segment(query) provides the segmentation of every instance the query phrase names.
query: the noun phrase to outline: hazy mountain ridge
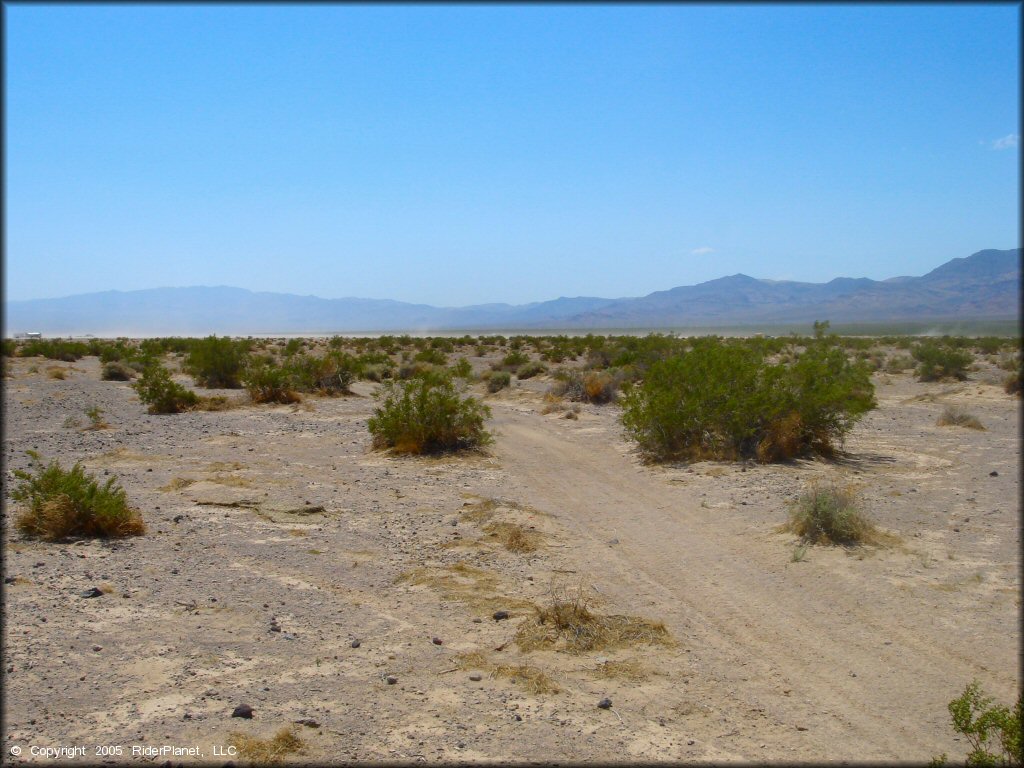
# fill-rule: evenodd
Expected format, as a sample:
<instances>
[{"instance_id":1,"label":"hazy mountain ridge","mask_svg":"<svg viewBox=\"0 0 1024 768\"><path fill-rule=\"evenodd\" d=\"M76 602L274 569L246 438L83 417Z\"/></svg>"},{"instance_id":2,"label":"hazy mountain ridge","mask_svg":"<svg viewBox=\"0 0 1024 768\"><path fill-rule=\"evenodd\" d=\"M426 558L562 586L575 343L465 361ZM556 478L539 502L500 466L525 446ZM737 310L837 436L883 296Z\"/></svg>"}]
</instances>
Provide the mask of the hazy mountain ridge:
<instances>
[{"instance_id":1,"label":"hazy mountain ridge","mask_svg":"<svg viewBox=\"0 0 1024 768\"><path fill-rule=\"evenodd\" d=\"M879 281L863 278L838 277L826 283L764 280L738 274L690 286L681 286L635 298L565 297L522 305L492 304L447 308L382 299L339 298L335 299L219 287L160 288L127 292L109 291L50 299L4 302L7 333L38 330L48 335L222 334L323 333L339 332L573 328L660 328L763 323L803 323L823 319L847 323L897 320L1018 318L1020 313L1020 248L1008 250L983 250L968 257L954 259L919 277L902 277Z\"/></svg>"}]
</instances>

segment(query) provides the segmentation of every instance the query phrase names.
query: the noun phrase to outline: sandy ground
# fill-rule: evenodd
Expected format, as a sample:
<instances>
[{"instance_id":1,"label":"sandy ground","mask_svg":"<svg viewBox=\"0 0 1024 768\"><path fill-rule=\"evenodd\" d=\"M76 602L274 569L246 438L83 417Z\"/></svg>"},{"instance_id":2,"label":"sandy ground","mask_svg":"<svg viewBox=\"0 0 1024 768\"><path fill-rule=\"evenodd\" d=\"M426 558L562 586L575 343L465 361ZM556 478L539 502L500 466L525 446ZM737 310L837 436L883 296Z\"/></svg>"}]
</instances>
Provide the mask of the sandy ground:
<instances>
[{"instance_id":1,"label":"sandy ground","mask_svg":"<svg viewBox=\"0 0 1024 768\"><path fill-rule=\"evenodd\" d=\"M542 413L548 378L531 379L490 397L496 443L482 456L402 459L371 451L367 427L374 385L360 381L356 396L169 416L149 416L128 383L101 382L95 357L72 364L24 358L11 361L4 389L6 489L30 450L119 478L150 528L146 536L120 541L34 542L13 530L10 498L4 511L4 757L14 762L40 761L39 748L85 747L85 756L59 762L165 762L169 756L132 756L133 747L196 747L203 757L174 757L173 762L224 764L231 731L265 738L292 724L305 749L289 759L323 762L925 761L942 752L961 760L967 747L952 731L946 706L973 679L1006 704L1020 685L1019 400L1002 393L998 370L985 368L963 383L918 383L908 374L876 374L878 406L847 439L844 459L769 466L709 462L668 466L645 466L620 431L617 406L582 406L577 420ZM557 650L520 651L512 638L534 609L566 594L582 596L596 612L663 620L674 642L571 654ZM778 532L789 502L815 478L854 484L876 524L900 537L894 547L811 548L796 562L794 535ZM540 537L535 553L509 552L484 529L496 522L516 523ZM493 671L496 665L528 665L545 673L560 690L543 694ZM982 421L985 431L935 425L945 404L961 404ZM89 406L99 406L110 428L85 431ZM471 651L484 654L477 670L457 659ZM253 719L231 718L240 703L253 707ZM68 369L65 381L45 375L52 364ZM122 747L123 756L96 756L101 747Z\"/></svg>"}]
</instances>

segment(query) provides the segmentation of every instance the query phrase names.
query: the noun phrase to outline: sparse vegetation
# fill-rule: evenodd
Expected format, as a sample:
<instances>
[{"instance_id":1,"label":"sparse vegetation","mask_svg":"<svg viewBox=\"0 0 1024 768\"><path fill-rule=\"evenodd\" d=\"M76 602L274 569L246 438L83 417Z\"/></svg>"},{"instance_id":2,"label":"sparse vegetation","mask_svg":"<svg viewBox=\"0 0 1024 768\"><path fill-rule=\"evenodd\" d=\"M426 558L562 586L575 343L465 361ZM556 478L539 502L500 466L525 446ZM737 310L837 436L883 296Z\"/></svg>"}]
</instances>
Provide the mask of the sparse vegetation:
<instances>
[{"instance_id":1,"label":"sparse vegetation","mask_svg":"<svg viewBox=\"0 0 1024 768\"><path fill-rule=\"evenodd\" d=\"M212 336L194 341L185 361L185 370L192 375L200 386L211 388L241 388L241 375L244 368L250 344L245 340L235 340L225 337Z\"/></svg>"},{"instance_id":2,"label":"sparse vegetation","mask_svg":"<svg viewBox=\"0 0 1024 768\"><path fill-rule=\"evenodd\" d=\"M173 381L170 372L160 364L155 363L148 366L137 381L132 384L143 403L147 405L149 414L175 414L194 408L199 402L199 397L192 391Z\"/></svg>"},{"instance_id":3,"label":"sparse vegetation","mask_svg":"<svg viewBox=\"0 0 1024 768\"><path fill-rule=\"evenodd\" d=\"M14 470L14 474L21 482L10 494L15 501L23 502L28 506L16 518L16 527L28 536L54 541L73 536L111 538L139 535L145 532L145 526L137 510L130 507L124 490L112 476L101 485L98 480L87 474L80 463L76 463L71 470L64 470L56 460L44 467L38 453L29 451L33 466L33 471Z\"/></svg>"},{"instance_id":4,"label":"sparse vegetation","mask_svg":"<svg viewBox=\"0 0 1024 768\"><path fill-rule=\"evenodd\" d=\"M621 381L616 375L607 371L591 371L583 372L576 370L563 370L556 374L556 381L550 389L550 394L575 402L582 402L598 404L610 403L616 399Z\"/></svg>"},{"instance_id":5,"label":"sparse vegetation","mask_svg":"<svg viewBox=\"0 0 1024 768\"><path fill-rule=\"evenodd\" d=\"M484 531L494 537L508 550L517 553L526 553L536 551L541 537L535 531L525 528L517 524L508 522L493 522L484 527Z\"/></svg>"},{"instance_id":6,"label":"sparse vegetation","mask_svg":"<svg viewBox=\"0 0 1024 768\"><path fill-rule=\"evenodd\" d=\"M967 368L973 359L970 353L954 347L946 340L940 341L929 339L917 344L911 348L911 354L918 363L916 374L919 380L924 382L948 379L963 380L967 379Z\"/></svg>"},{"instance_id":7,"label":"sparse vegetation","mask_svg":"<svg viewBox=\"0 0 1024 768\"><path fill-rule=\"evenodd\" d=\"M985 430L985 428L977 417L969 413L959 406L952 405L946 407L935 424L939 426L958 426L978 430Z\"/></svg>"},{"instance_id":8,"label":"sparse vegetation","mask_svg":"<svg viewBox=\"0 0 1024 768\"><path fill-rule=\"evenodd\" d=\"M377 394L380 403L369 420L368 425L376 449L388 448L397 453L419 454L480 448L493 440L484 427L484 420L490 416L490 408L471 397L463 398L456 390L450 377L435 373L430 373L401 382L386 382Z\"/></svg>"},{"instance_id":9,"label":"sparse vegetation","mask_svg":"<svg viewBox=\"0 0 1024 768\"><path fill-rule=\"evenodd\" d=\"M547 606L535 606L535 617L520 625L515 637L516 644L523 652L541 648L550 648L576 654L597 650L631 646L639 644L671 644L671 637L663 623L632 616L616 615L599 615L590 610L581 586L573 595L555 594Z\"/></svg>"},{"instance_id":10,"label":"sparse vegetation","mask_svg":"<svg viewBox=\"0 0 1024 768\"><path fill-rule=\"evenodd\" d=\"M814 483L792 503L789 514L789 522L782 527L801 537L805 543L842 544L876 543L882 539L875 526L863 511L857 494L851 487ZM793 560L797 561L804 556L801 551L799 559L794 552Z\"/></svg>"},{"instance_id":11,"label":"sparse vegetation","mask_svg":"<svg viewBox=\"0 0 1024 768\"><path fill-rule=\"evenodd\" d=\"M249 761L252 765L280 765L286 757L292 754L301 752L304 744L291 727L283 727L272 738L262 739L237 732L232 732L228 738L228 743L237 749L239 758Z\"/></svg>"},{"instance_id":12,"label":"sparse vegetation","mask_svg":"<svg viewBox=\"0 0 1024 768\"><path fill-rule=\"evenodd\" d=\"M133 379L135 375L135 371L125 363L119 360L106 362L102 365L101 376L101 380L112 381L129 381Z\"/></svg>"},{"instance_id":13,"label":"sparse vegetation","mask_svg":"<svg viewBox=\"0 0 1024 768\"><path fill-rule=\"evenodd\" d=\"M487 391L492 394L511 386L511 375L508 371L499 370L495 371L491 371L487 379Z\"/></svg>"},{"instance_id":14,"label":"sparse vegetation","mask_svg":"<svg viewBox=\"0 0 1024 768\"><path fill-rule=\"evenodd\" d=\"M1024 692L1018 693L1018 698L1012 710L1004 705L995 705L994 700L982 692L979 682L975 680L966 687L963 694L948 704L954 730L967 738L970 749L965 762L966 766L1024 766L1024 744L1022 740L1022 723L1024 719ZM946 754L932 760L932 766L946 765Z\"/></svg>"},{"instance_id":15,"label":"sparse vegetation","mask_svg":"<svg viewBox=\"0 0 1024 768\"><path fill-rule=\"evenodd\" d=\"M727 344L711 338L699 340L691 351L653 364L642 383L631 388L624 398L622 420L628 435L635 439L646 456L654 461L756 458L760 462L780 461L807 454L834 455L835 447L863 414L876 406L869 372L863 364L850 362L843 350L819 340L789 363L766 363L762 349L741 343Z\"/></svg>"}]
</instances>

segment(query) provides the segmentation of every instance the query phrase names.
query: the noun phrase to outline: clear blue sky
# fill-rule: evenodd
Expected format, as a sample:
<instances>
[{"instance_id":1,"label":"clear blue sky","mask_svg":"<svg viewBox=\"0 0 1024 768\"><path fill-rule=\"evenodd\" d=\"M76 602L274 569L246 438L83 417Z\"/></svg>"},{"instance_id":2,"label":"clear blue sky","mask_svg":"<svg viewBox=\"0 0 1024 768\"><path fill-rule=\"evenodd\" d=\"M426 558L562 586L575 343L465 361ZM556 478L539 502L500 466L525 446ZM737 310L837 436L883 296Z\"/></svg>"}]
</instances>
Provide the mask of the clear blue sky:
<instances>
[{"instance_id":1,"label":"clear blue sky","mask_svg":"<svg viewBox=\"0 0 1024 768\"><path fill-rule=\"evenodd\" d=\"M330 297L388 298L446 306L499 301L518 303L567 295L634 296L740 272L763 278L823 281L839 276L882 278L919 273L981 249L1019 247L1020 13L1019 5L806 5L492 6L10 5L6 6L6 298L21 299L167 286L220 285Z\"/></svg>"}]
</instances>

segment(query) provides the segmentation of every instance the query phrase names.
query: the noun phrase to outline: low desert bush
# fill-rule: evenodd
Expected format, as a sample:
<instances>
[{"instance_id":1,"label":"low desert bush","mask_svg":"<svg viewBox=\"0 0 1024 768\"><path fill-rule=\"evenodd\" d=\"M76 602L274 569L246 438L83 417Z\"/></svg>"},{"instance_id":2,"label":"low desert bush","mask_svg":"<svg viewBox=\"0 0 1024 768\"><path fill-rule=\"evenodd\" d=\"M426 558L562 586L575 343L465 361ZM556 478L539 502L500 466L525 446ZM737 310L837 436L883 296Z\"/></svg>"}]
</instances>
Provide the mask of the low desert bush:
<instances>
[{"instance_id":1,"label":"low desert bush","mask_svg":"<svg viewBox=\"0 0 1024 768\"><path fill-rule=\"evenodd\" d=\"M193 342L185 361L185 370L192 375L200 386L211 388L241 388L241 375L245 366L250 344L247 340L235 340L225 337L210 336Z\"/></svg>"},{"instance_id":2,"label":"low desert bush","mask_svg":"<svg viewBox=\"0 0 1024 768\"><path fill-rule=\"evenodd\" d=\"M517 379L523 380L531 378L544 373L547 371L547 366L540 362L528 362L519 367L516 372Z\"/></svg>"},{"instance_id":3,"label":"low desert bush","mask_svg":"<svg viewBox=\"0 0 1024 768\"><path fill-rule=\"evenodd\" d=\"M884 364L883 369L888 373L901 373L914 368L914 361L912 357L908 355L898 354L887 358Z\"/></svg>"},{"instance_id":4,"label":"low desert bush","mask_svg":"<svg viewBox=\"0 0 1024 768\"><path fill-rule=\"evenodd\" d=\"M949 702L948 706L954 730L966 738L970 747L965 763L968 766L986 767L991 766L1024 766L1024 743L1022 739L1022 723L1024 719L1024 692L1018 693L1018 698L1012 710L1004 705L995 705L992 698L983 694L977 680L968 685L961 696ZM947 755L943 754L932 761L933 766L945 765Z\"/></svg>"},{"instance_id":5,"label":"low desert bush","mask_svg":"<svg viewBox=\"0 0 1024 768\"><path fill-rule=\"evenodd\" d=\"M589 371L583 372L572 369L568 370L564 369L556 374L556 380L549 390L550 394L575 402L583 402L601 404L612 402L617 398L621 379L617 372L605 371Z\"/></svg>"},{"instance_id":6,"label":"low desert bush","mask_svg":"<svg viewBox=\"0 0 1024 768\"><path fill-rule=\"evenodd\" d=\"M1005 393L1013 395L1020 395L1024 384L1024 367L1023 365L1017 373L1012 373L1003 380L1003 386Z\"/></svg>"},{"instance_id":7,"label":"low desert bush","mask_svg":"<svg viewBox=\"0 0 1024 768\"><path fill-rule=\"evenodd\" d=\"M67 377L67 369L59 366L51 366L46 369L47 375L49 378L59 380L65 380Z\"/></svg>"},{"instance_id":8,"label":"low desert bush","mask_svg":"<svg viewBox=\"0 0 1024 768\"><path fill-rule=\"evenodd\" d=\"M521 624L515 636L516 645L525 652L541 648L549 648L577 654L606 649L644 644L670 645L673 641L664 623L633 616L617 615L601 615L591 611L580 587L573 595L555 594L546 606L535 606L535 617Z\"/></svg>"},{"instance_id":9,"label":"low desert bush","mask_svg":"<svg viewBox=\"0 0 1024 768\"><path fill-rule=\"evenodd\" d=\"M657 461L754 458L762 462L780 461L806 454L832 455L838 442L865 412L876 406L869 373L862 364L850 362L842 349L822 342L814 342L791 363L767 364L761 351L749 345L723 342L712 338L702 340L690 351L652 364L642 383L630 388L623 400L622 423L648 459Z\"/></svg>"},{"instance_id":10,"label":"low desert bush","mask_svg":"<svg viewBox=\"0 0 1024 768\"><path fill-rule=\"evenodd\" d=\"M295 375L290 367L277 365L265 359L252 360L241 374L241 380L251 399L255 403L274 403L289 404L301 401L301 397L296 390Z\"/></svg>"},{"instance_id":11,"label":"low desert bush","mask_svg":"<svg viewBox=\"0 0 1024 768\"><path fill-rule=\"evenodd\" d=\"M375 449L391 449L395 452L418 454L478 448L490 443L493 439L484 427L484 420L490 416L490 408L471 397L461 398L450 377L437 373L429 373L403 382L385 382L376 395L380 403L369 420L368 425Z\"/></svg>"},{"instance_id":12,"label":"low desert bush","mask_svg":"<svg viewBox=\"0 0 1024 768\"><path fill-rule=\"evenodd\" d=\"M430 347L418 352L413 358L413 361L428 363L433 365L442 366L447 365L447 355L440 349L434 347Z\"/></svg>"},{"instance_id":13,"label":"low desert bush","mask_svg":"<svg viewBox=\"0 0 1024 768\"><path fill-rule=\"evenodd\" d=\"M295 355L287 366L292 371L294 385L301 391L333 396L351 394L350 387L360 373L361 366L358 359L346 353L332 349L327 354L320 356Z\"/></svg>"},{"instance_id":14,"label":"low desert bush","mask_svg":"<svg viewBox=\"0 0 1024 768\"><path fill-rule=\"evenodd\" d=\"M503 370L490 371L490 374L487 378L487 391L492 394L511 386L511 374Z\"/></svg>"},{"instance_id":15,"label":"low desert bush","mask_svg":"<svg viewBox=\"0 0 1024 768\"><path fill-rule=\"evenodd\" d=\"M144 404L148 405L148 412L152 414L173 414L188 410L197 405L199 398L195 393L172 380L170 372L160 364L154 363L146 367L138 380L131 384Z\"/></svg>"},{"instance_id":16,"label":"low desert bush","mask_svg":"<svg viewBox=\"0 0 1024 768\"><path fill-rule=\"evenodd\" d=\"M504 356L500 363L495 363L492 367L496 370L502 370L510 373L514 372L520 367L530 362L529 356L524 352L517 350L513 350Z\"/></svg>"},{"instance_id":17,"label":"low desert bush","mask_svg":"<svg viewBox=\"0 0 1024 768\"><path fill-rule=\"evenodd\" d=\"M44 467L39 454L29 451L34 471L14 470L15 477L22 481L11 493L13 500L26 503L26 509L16 517L16 527L28 536L51 540L63 539L72 536L114 538L143 534L146 530L138 511L129 506L124 490L112 476L101 485L98 480L87 474L79 462L69 470L64 470L56 460Z\"/></svg>"},{"instance_id":18,"label":"low desert bush","mask_svg":"<svg viewBox=\"0 0 1024 768\"><path fill-rule=\"evenodd\" d=\"M871 543L879 538L875 527L862 510L858 495L849 487L840 487L833 484L827 485L812 484L810 488L800 495L790 506L789 519L784 528L799 536L808 543L843 544Z\"/></svg>"},{"instance_id":19,"label":"low desert bush","mask_svg":"<svg viewBox=\"0 0 1024 768\"><path fill-rule=\"evenodd\" d=\"M911 356L919 362L916 371L919 380L923 382L951 379L962 380L967 379L967 368L974 359L970 353L941 342L929 339L921 342L911 349Z\"/></svg>"},{"instance_id":20,"label":"low desert bush","mask_svg":"<svg viewBox=\"0 0 1024 768\"><path fill-rule=\"evenodd\" d=\"M967 412L960 407L951 405L946 407L936 422L938 426L959 426L977 430L984 430L985 428L977 417Z\"/></svg>"},{"instance_id":21,"label":"low desert bush","mask_svg":"<svg viewBox=\"0 0 1024 768\"><path fill-rule=\"evenodd\" d=\"M108 381L129 381L133 379L136 372L125 363L119 360L114 360L103 364L101 372L101 379Z\"/></svg>"}]
</instances>

